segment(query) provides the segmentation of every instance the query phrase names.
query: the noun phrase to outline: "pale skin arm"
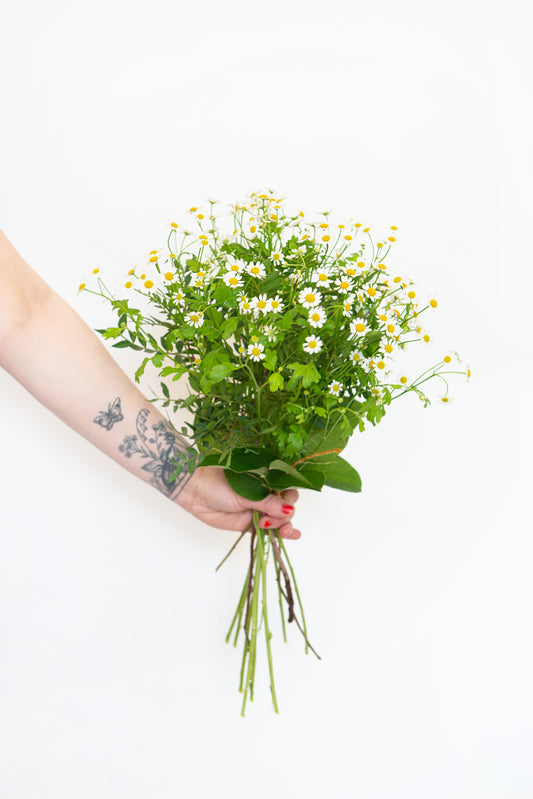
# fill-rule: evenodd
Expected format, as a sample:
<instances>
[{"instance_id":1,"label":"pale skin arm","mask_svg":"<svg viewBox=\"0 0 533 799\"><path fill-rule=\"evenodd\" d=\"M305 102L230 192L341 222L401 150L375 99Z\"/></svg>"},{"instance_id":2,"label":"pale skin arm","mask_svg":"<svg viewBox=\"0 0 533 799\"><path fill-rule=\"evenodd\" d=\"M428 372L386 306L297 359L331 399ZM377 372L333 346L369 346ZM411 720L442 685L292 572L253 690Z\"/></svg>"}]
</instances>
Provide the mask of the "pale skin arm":
<instances>
[{"instance_id":1,"label":"pale skin arm","mask_svg":"<svg viewBox=\"0 0 533 799\"><path fill-rule=\"evenodd\" d=\"M149 402L113 359L97 336L78 315L28 264L0 230L0 364L41 403L92 444L136 476L150 483L174 502L208 525L225 530L244 531L250 528L254 508L262 513L260 527L279 529L283 538L299 538L301 534L291 523L298 494L294 488L283 492L281 497L272 495L259 502L251 502L239 496L229 487L222 470L216 467L196 467L191 476L186 468L174 481L168 480L175 468L173 461L186 458L187 442L174 430L153 404Z\"/></svg>"}]
</instances>

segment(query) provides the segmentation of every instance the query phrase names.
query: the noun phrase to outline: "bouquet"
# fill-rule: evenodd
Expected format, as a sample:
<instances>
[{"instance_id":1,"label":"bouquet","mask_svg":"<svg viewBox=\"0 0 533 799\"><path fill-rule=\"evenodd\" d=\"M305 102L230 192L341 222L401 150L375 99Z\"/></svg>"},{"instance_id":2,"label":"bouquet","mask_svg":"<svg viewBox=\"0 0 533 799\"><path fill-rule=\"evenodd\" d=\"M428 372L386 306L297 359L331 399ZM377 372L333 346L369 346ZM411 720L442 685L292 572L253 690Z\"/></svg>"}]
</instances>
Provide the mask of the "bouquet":
<instances>
[{"instance_id":1,"label":"bouquet","mask_svg":"<svg viewBox=\"0 0 533 799\"><path fill-rule=\"evenodd\" d=\"M327 211L309 223L303 211L288 213L282 200L270 191L250 194L246 203L230 206L226 231L213 212L216 201L210 200L207 214L197 207L188 209L197 231L171 223L165 250L152 250L143 269L131 269L124 283L125 294L118 299L98 276L98 294L108 300L118 317L116 326L97 331L115 347L129 347L143 356L134 377L138 383L148 364L157 369L161 394L153 399L173 413L186 409L190 416L181 430L192 441L190 462L177 464L171 480L187 467L191 472L196 464L220 467L234 491L253 501L291 487L320 491L325 486L352 492L361 491L361 477L341 455L354 431L381 422L392 400L414 391L426 407L431 401L421 386L437 377L446 387L440 401L449 402L447 373L471 374L469 369L458 370L458 353L449 353L412 381L396 369L396 356L410 342L431 340L420 324L421 314L438 306L434 297L421 304L411 280L389 271L385 261L395 241L396 227L375 243L369 228L351 219L334 225ZM247 700L253 700L258 640L262 627L267 652L273 708L278 712L271 647L272 634L267 591L267 565L273 562L284 641L288 624L294 623L304 637L306 653L312 649L294 570L279 532L260 528L256 510L250 537L250 561L227 637L236 646L242 631L242 655L239 686L244 716Z\"/></svg>"}]
</instances>

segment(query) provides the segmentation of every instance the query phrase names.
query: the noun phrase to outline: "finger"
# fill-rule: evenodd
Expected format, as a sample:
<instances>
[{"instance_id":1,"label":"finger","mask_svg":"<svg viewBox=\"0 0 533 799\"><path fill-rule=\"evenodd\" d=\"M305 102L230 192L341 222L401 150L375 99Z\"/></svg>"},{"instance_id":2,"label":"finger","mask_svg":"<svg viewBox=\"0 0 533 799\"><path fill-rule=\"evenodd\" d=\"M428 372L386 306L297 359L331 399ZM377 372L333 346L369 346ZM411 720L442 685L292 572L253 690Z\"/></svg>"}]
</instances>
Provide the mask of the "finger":
<instances>
[{"instance_id":1,"label":"finger","mask_svg":"<svg viewBox=\"0 0 533 799\"><path fill-rule=\"evenodd\" d=\"M291 522L287 522L280 525L273 520L266 516L263 516L259 521L259 527L262 529L278 529L282 538L289 539L297 539L301 537L301 533L299 530L295 530Z\"/></svg>"},{"instance_id":2,"label":"finger","mask_svg":"<svg viewBox=\"0 0 533 799\"><path fill-rule=\"evenodd\" d=\"M297 501L299 497L299 493L297 489L291 488L293 489L287 489L281 492L284 503L290 504L294 506Z\"/></svg>"},{"instance_id":3,"label":"finger","mask_svg":"<svg viewBox=\"0 0 533 799\"><path fill-rule=\"evenodd\" d=\"M285 526L282 528L280 528L280 534L282 538L291 540L295 540L300 538L302 534L300 530L293 528L291 524L290 527Z\"/></svg>"},{"instance_id":4,"label":"finger","mask_svg":"<svg viewBox=\"0 0 533 799\"><path fill-rule=\"evenodd\" d=\"M242 502L244 506L257 510L270 517L281 519L290 519L294 513L294 505L283 496L280 497L274 494L269 494L266 498L257 502L250 501L243 498Z\"/></svg>"}]
</instances>

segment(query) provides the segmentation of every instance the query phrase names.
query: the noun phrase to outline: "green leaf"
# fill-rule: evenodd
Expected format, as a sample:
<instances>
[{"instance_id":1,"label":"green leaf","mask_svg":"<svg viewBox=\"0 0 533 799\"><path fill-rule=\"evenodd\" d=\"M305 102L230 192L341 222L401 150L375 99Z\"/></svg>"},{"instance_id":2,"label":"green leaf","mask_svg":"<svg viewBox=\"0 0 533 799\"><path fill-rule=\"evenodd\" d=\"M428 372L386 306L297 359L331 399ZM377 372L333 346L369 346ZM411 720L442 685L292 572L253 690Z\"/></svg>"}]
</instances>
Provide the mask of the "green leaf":
<instances>
[{"instance_id":1,"label":"green leaf","mask_svg":"<svg viewBox=\"0 0 533 799\"><path fill-rule=\"evenodd\" d=\"M269 468L275 470L281 471L294 478L300 480L303 478L306 483L310 486L310 485L304 476L294 467L284 461L280 459L276 459L269 464Z\"/></svg>"},{"instance_id":2,"label":"green leaf","mask_svg":"<svg viewBox=\"0 0 533 799\"><path fill-rule=\"evenodd\" d=\"M275 372L270 375L268 379L269 385L271 392L275 392L275 391L283 389L284 385L284 380L282 376L279 372Z\"/></svg>"},{"instance_id":3,"label":"green leaf","mask_svg":"<svg viewBox=\"0 0 533 799\"><path fill-rule=\"evenodd\" d=\"M150 357L145 357L142 362L138 369L136 371L134 376L135 380L135 382L139 382L140 378L144 373L144 372L146 365L150 359L148 358Z\"/></svg>"},{"instance_id":4,"label":"green leaf","mask_svg":"<svg viewBox=\"0 0 533 799\"><path fill-rule=\"evenodd\" d=\"M274 490L281 491L290 488L306 488L311 489L312 487L306 479L299 474L295 477L280 470L273 469L268 472L265 479L269 486Z\"/></svg>"},{"instance_id":5,"label":"green leaf","mask_svg":"<svg viewBox=\"0 0 533 799\"><path fill-rule=\"evenodd\" d=\"M316 466L305 463L297 467L303 477L311 484L313 490L320 491L325 483L325 476L321 467Z\"/></svg>"},{"instance_id":6,"label":"green leaf","mask_svg":"<svg viewBox=\"0 0 533 799\"><path fill-rule=\"evenodd\" d=\"M161 385L161 389L164 395L168 400L170 396L169 390L167 386L164 382L161 382L160 385Z\"/></svg>"},{"instance_id":7,"label":"green leaf","mask_svg":"<svg viewBox=\"0 0 533 799\"><path fill-rule=\"evenodd\" d=\"M255 477L246 472L238 473L226 468L224 470L225 476L231 488L241 496L252 501L260 501L270 494L268 488Z\"/></svg>"},{"instance_id":8,"label":"green leaf","mask_svg":"<svg viewBox=\"0 0 533 799\"><path fill-rule=\"evenodd\" d=\"M361 492L362 484L360 476L353 466L352 466L345 460L336 454L335 460L326 463L322 463L320 467L325 476L325 485L341 490L353 492Z\"/></svg>"},{"instance_id":9,"label":"green leaf","mask_svg":"<svg viewBox=\"0 0 533 799\"><path fill-rule=\"evenodd\" d=\"M134 350L140 351L141 350L145 348L133 344L129 341L123 340L125 341L120 341L112 345L115 348L123 348L128 347Z\"/></svg>"},{"instance_id":10,"label":"green leaf","mask_svg":"<svg viewBox=\"0 0 533 799\"><path fill-rule=\"evenodd\" d=\"M239 472L250 472L263 467L268 467L275 457L273 453L265 449L257 451L253 451L242 448L234 448L231 453L229 467L232 471Z\"/></svg>"},{"instance_id":11,"label":"green leaf","mask_svg":"<svg viewBox=\"0 0 533 799\"><path fill-rule=\"evenodd\" d=\"M293 363L288 365L288 367L293 373L293 378L297 380L302 379L302 385L307 388L312 384L320 381L320 375L314 363L301 364L299 363Z\"/></svg>"},{"instance_id":12,"label":"green leaf","mask_svg":"<svg viewBox=\"0 0 533 799\"><path fill-rule=\"evenodd\" d=\"M228 361L226 362L218 363L213 366L209 373L209 378L211 378L214 382L218 382L228 376L234 371L240 367L237 365L233 365Z\"/></svg>"},{"instance_id":13,"label":"green leaf","mask_svg":"<svg viewBox=\"0 0 533 799\"><path fill-rule=\"evenodd\" d=\"M272 371L275 369L277 361L277 353L275 349L271 349L266 351L265 357L263 363L263 364L267 370Z\"/></svg>"},{"instance_id":14,"label":"green leaf","mask_svg":"<svg viewBox=\"0 0 533 799\"><path fill-rule=\"evenodd\" d=\"M220 337L224 340L228 339L235 331L239 323L239 317L235 316L230 316L229 318L225 319L220 328Z\"/></svg>"}]
</instances>

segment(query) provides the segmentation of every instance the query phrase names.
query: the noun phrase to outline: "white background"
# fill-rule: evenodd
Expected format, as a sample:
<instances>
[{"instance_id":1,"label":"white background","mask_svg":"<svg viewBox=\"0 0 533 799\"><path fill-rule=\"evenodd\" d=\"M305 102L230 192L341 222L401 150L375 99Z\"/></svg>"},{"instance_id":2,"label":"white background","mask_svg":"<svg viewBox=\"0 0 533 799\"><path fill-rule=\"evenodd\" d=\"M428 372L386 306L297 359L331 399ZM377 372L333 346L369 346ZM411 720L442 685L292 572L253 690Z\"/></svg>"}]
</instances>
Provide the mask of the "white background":
<instances>
[{"instance_id":1,"label":"white background","mask_svg":"<svg viewBox=\"0 0 533 799\"><path fill-rule=\"evenodd\" d=\"M0 789L5 799L174 798L358 797L362 799L523 798L533 796L533 612L531 516L526 498L531 478L531 149L529 29L526 2L315 2L137 2L0 0L0 226L26 259L93 327L112 323L106 307L76 287L97 266L115 281L165 243L169 221L186 222L189 205L243 201L248 192L268 187L311 215L327 209L368 224L379 237L394 223L400 230L389 262L440 303L426 323L436 342L432 351L412 348L413 363L429 365L454 348L472 369L472 381L451 377L452 405L426 408L411 394L392 404L383 423L352 439L345 454L363 476L363 494L302 494L296 518L304 536L290 545L313 641L323 660L306 657L297 630L285 646L276 627L274 654L281 714L272 714L265 668L259 664L257 697L243 720L236 686L241 654L223 642L246 568L246 548L237 551L219 574L213 570L235 536L202 526L77 436L5 373L1 373L0 639ZM111 350L119 363L132 375L132 354Z\"/></svg>"}]
</instances>

